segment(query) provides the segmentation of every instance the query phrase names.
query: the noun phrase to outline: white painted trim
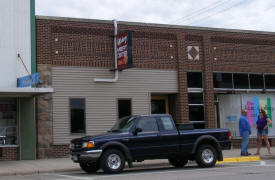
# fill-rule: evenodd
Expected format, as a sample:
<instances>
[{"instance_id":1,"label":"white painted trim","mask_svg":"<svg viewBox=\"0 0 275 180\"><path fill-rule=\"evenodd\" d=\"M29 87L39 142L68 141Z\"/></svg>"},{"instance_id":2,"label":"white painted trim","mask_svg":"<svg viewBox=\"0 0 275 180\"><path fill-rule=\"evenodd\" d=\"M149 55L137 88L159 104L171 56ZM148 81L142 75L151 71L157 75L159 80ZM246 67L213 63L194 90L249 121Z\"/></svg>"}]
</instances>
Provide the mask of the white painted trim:
<instances>
[{"instance_id":1,"label":"white painted trim","mask_svg":"<svg viewBox=\"0 0 275 180\"><path fill-rule=\"evenodd\" d=\"M3 148L15 147L19 147L19 145L5 145L1 144L0 147Z\"/></svg>"},{"instance_id":2,"label":"white painted trim","mask_svg":"<svg viewBox=\"0 0 275 180\"><path fill-rule=\"evenodd\" d=\"M53 93L54 91L54 89L52 88L0 88L0 93L29 93L34 94L38 93L36 94L45 93Z\"/></svg>"}]
</instances>

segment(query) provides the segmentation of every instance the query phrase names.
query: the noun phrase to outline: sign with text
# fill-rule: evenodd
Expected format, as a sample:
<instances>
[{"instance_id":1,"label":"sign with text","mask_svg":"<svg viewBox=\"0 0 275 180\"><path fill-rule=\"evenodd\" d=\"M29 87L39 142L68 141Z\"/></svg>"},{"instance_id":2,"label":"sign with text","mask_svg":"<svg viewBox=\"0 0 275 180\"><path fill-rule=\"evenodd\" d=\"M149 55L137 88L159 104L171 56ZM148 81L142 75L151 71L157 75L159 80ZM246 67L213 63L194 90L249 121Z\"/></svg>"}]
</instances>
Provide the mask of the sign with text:
<instances>
[{"instance_id":1,"label":"sign with text","mask_svg":"<svg viewBox=\"0 0 275 180\"><path fill-rule=\"evenodd\" d=\"M19 78L17 78L17 87L21 87L19 88L32 86L34 85L37 85L39 80L39 74L38 72L27 76L26 76Z\"/></svg>"},{"instance_id":2,"label":"sign with text","mask_svg":"<svg viewBox=\"0 0 275 180\"><path fill-rule=\"evenodd\" d=\"M123 32L119 34L118 34L116 38L117 57L117 59L118 70L120 70L120 71L127 68L131 68L132 66L132 37L131 32Z\"/></svg>"}]
</instances>

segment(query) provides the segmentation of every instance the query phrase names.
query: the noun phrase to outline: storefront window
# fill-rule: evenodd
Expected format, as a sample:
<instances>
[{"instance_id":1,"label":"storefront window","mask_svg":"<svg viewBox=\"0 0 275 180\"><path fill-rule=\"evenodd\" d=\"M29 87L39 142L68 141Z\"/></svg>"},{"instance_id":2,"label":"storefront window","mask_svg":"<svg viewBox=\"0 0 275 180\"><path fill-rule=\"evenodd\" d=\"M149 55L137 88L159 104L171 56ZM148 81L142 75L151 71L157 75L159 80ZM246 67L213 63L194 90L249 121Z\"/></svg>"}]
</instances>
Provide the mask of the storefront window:
<instances>
[{"instance_id":1,"label":"storefront window","mask_svg":"<svg viewBox=\"0 0 275 180\"><path fill-rule=\"evenodd\" d=\"M275 89L275 82L274 84L275 80L275 75L265 75L265 88L268 89Z\"/></svg>"},{"instance_id":2,"label":"storefront window","mask_svg":"<svg viewBox=\"0 0 275 180\"><path fill-rule=\"evenodd\" d=\"M187 75L188 84L188 88L202 88L202 73L200 72L188 72Z\"/></svg>"},{"instance_id":3,"label":"storefront window","mask_svg":"<svg viewBox=\"0 0 275 180\"><path fill-rule=\"evenodd\" d=\"M0 145L16 145L17 143L17 114L16 103L16 99L0 99Z\"/></svg>"},{"instance_id":4,"label":"storefront window","mask_svg":"<svg viewBox=\"0 0 275 180\"><path fill-rule=\"evenodd\" d=\"M189 93L188 95L189 113L189 119L193 124L196 129L200 129L205 128L204 113L204 108L203 93Z\"/></svg>"},{"instance_id":5,"label":"storefront window","mask_svg":"<svg viewBox=\"0 0 275 180\"><path fill-rule=\"evenodd\" d=\"M232 79L232 74L230 73L215 73L213 74L214 84L214 88L231 88L229 89L233 88Z\"/></svg>"},{"instance_id":6,"label":"storefront window","mask_svg":"<svg viewBox=\"0 0 275 180\"><path fill-rule=\"evenodd\" d=\"M271 120L273 124L269 126L268 133L271 136L275 136L275 123L274 119L275 115L275 94L265 94L230 94L218 95L219 103L219 113L221 128L229 128L231 132L232 136L239 136L239 128L238 124L241 113L241 109L247 109L247 117L248 121L251 126L251 132L252 130L251 136L256 138L257 134L256 127L256 123L258 119L259 113L259 109L264 109Z\"/></svg>"},{"instance_id":7,"label":"storefront window","mask_svg":"<svg viewBox=\"0 0 275 180\"><path fill-rule=\"evenodd\" d=\"M264 84L263 75L261 74L249 74L250 86L251 89L264 89Z\"/></svg>"},{"instance_id":8,"label":"storefront window","mask_svg":"<svg viewBox=\"0 0 275 180\"><path fill-rule=\"evenodd\" d=\"M233 74L234 86L235 89L249 89L249 87L248 74L236 73L237 74Z\"/></svg>"},{"instance_id":9,"label":"storefront window","mask_svg":"<svg viewBox=\"0 0 275 180\"><path fill-rule=\"evenodd\" d=\"M204 108L203 104L202 106L189 105L189 117L190 121L195 122L193 123L200 121L204 121Z\"/></svg>"},{"instance_id":10,"label":"storefront window","mask_svg":"<svg viewBox=\"0 0 275 180\"><path fill-rule=\"evenodd\" d=\"M203 105L203 93L188 93L188 103L191 104L199 104Z\"/></svg>"}]
</instances>

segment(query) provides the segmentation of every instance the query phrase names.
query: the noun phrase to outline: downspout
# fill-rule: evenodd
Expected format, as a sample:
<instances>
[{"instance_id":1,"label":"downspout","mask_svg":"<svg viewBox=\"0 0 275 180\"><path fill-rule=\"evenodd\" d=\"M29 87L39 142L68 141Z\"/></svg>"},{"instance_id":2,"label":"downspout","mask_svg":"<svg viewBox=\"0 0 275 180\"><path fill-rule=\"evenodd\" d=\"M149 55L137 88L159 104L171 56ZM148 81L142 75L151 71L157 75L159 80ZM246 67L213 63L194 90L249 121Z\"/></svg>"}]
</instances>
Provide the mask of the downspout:
<instances>
[{"instance_id":1,"label":"downspout","mask_svg":"<svg viewBox=\"0 0 275 180\"><path fill-rule=\"evenodd\" d=\"M117 49L116 45L117 47L116 41L117 37L116 39L117 33L117 21L115 20L113 20L114 24L114 47L115 63L115 70L114 68L115 73L115 77L112 79L95 78L94 77L94 82L111 82L109 83L116 82L118 80L118 76L117 61Z\"/></svg>"}]
</instances>

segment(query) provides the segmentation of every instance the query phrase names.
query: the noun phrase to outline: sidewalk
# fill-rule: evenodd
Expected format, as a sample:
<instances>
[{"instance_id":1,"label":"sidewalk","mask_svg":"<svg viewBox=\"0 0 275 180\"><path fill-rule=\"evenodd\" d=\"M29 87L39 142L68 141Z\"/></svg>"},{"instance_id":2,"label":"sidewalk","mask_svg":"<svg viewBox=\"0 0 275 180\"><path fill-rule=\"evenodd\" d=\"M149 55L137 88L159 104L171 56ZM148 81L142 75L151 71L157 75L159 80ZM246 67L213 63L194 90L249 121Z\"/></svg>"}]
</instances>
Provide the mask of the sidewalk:
<instances>
[{"instance_id":1,"label":"sidewalk","mask_svg":"<svg viewBox=\"0 0 275 180\"><path fill-rule=\"evenodd\" d=\"M39 173L54 172L75 171L80 169L79 165L77 163L73 163L70 158L60 158L56 159L46 159L32 160L10 161L0 161L0 176L9 175L19 175ZM146 160L146 161L139 163L134 163L134 167L140 168L143 167L162 166L166 166L169 164L167 160ZM227 150L223 151L224 159L226 160L227 158L234 159L233 157L236 157L236 162L240 162L242 158L246 161L250 161L251 160L246 160L247 157L240 157L240 149L230 149L232 150ZM263 160L271 159L275 159L275 146L271 148L271 152L274 154L273 156L267 156L266 149L264 146L261 150L262 155L261 155L260 159ZM248 150L252 154L256 152L256 148L252 148Z\"/></svg>"}]
</instances>

